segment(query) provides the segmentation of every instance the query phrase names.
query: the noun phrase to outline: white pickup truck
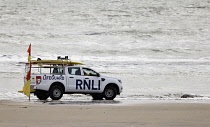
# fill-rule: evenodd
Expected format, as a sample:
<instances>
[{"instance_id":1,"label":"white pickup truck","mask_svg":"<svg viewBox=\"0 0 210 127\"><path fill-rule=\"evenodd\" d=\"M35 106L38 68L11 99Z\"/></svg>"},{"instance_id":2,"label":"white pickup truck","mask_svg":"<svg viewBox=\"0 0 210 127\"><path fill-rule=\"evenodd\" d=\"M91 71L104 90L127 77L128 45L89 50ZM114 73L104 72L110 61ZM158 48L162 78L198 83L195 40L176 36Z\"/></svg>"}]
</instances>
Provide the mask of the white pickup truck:
<instances>
[{"instance_id":1,"label":"white pickup truck","mask_svg":"<svg viewBox=\"0 0 210 127\"><path fill-rule=\"evenodd\" d=\"M63 94L72 94L76 93L83 94L88 94L92 96L94 100L101 100L104 98L107 100L112 100L123 91L121 90L123 89L121 80L120 80L116 78L108 77L104 76L89 68L81 66L55 66L50 69L50 73L42 73L36 74L32 73L31 76L31 87L34 87L35 92L33 93L41 100L45 100L49 97L53 100L58 100L62 98Z\"/></svg>"}]
</instances>

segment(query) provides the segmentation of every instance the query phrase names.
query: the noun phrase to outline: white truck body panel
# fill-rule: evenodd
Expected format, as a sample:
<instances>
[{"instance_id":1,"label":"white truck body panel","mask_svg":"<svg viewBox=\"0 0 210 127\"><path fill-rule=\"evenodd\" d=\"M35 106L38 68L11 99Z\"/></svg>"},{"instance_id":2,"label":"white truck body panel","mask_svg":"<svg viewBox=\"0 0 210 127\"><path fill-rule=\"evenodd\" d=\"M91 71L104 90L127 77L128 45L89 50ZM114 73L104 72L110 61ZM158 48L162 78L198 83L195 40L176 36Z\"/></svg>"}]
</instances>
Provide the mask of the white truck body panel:
<instances>
[{"instance_id":1,"label":"white truck body panel","mask_svg":"<svg viewBox=\"0 0 210 127\"><path fill-rule=\"evenodd\" d=\"M123 88L122 87L121 81L119 79L108 77L101 75L88 75L84 74L87 73L84 71L89 71L98 74L98 73L89 68L78 66L68 66L64 67L64 72L61 74L31 74L31 86L34 86L34 89L48 91L53 83L62 83L65 89L65 93L86 93L84 94L91 93L102 93L107 85L110 84L115 84L118 86L119 90L119 94L121 93ZM80 70L80 72L78 71L76 70Z\"/></svg>"}]
</instances>

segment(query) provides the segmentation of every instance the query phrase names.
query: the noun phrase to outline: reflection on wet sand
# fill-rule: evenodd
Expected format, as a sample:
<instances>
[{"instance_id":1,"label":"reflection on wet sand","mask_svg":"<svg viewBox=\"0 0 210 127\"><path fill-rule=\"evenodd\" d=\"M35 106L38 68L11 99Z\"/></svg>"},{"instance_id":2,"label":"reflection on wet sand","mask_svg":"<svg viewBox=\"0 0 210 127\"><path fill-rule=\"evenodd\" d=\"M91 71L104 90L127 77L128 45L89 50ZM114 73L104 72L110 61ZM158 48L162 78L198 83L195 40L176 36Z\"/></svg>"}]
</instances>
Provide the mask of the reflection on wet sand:
<instances>
[{"instance_id":1,"label":"reflection on wet sand","mask_svg":"<svg viewBox=\"0 0 210 127\"><path fill-rule=\"evenodd\" d=\"M40 101L42 100L37 100L35 101L34 102L34 103L38 103L42 104L44 103L50 105L58 105L62 104L63 106L63 104L68 105L68 104L73 105L71 104L76 105L87 105L100 104L104 104L102 105L107 104L119 104L123 103L121 101L111 100L56 100L58 101L52 100L48 100Z\"/></svg>"}]
</instances>

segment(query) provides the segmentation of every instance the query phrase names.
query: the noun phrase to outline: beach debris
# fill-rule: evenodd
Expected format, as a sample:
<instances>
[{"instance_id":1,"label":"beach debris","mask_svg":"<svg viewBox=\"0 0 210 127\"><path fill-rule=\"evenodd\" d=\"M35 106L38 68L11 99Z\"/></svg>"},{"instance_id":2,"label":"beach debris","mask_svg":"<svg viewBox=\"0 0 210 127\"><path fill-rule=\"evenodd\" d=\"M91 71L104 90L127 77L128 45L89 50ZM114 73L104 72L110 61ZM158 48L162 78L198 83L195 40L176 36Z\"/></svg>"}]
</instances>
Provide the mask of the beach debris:
<instances>
[{"instance_id":1,"label":"beach debris","mask_svg":"<svg viewBox=\"0 0 210 127\"><path fill-rule=\"evenodd\" d=\"M180 97L182 98L194 98L194 95L186 94L185 94Z\"/></svg>"},{"instance_id":2,"label":"beach debris","mask_svg":"<svg viewBox=\"0 0 210 127\"><path fill-rule=\"evenodd\" d=\"M29 108L27 107L19 107L22 108Z\"/></svg>"},{"instance_id":3,"label":"beach debris","mask_svg":"<svg viewBox=\"0 0 210 127\"><path fill-rule=\"evenodd\" d=\"M180 97L182 98L190 98L201 97L203 96L197 95L185 94Z\"/></svg>"}]
</instances>

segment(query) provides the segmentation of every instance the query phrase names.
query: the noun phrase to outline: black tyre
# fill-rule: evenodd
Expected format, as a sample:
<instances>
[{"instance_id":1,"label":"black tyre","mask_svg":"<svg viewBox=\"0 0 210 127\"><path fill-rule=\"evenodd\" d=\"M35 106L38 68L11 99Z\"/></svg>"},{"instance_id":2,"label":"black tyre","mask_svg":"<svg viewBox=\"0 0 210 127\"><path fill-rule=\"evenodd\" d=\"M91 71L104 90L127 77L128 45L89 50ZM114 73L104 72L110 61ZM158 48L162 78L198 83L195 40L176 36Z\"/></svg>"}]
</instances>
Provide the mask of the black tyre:
<instances>
[{"instance_id":1,"label":"black tyre","mask_svg":"<svg viewBox=\"0 0 210 127\"><path fill-rule=\"evenodd\" d=\"M103 100L103 95L101 94L93 94L91 95L93 99L94 100Z\"/></svg>"},{"instance_id":2,"label":"black tyre","mask_svg":"<svg viewBox=\"0 0 210 127\"><path fill-rule=\"evenodd\" d=\"M106 100L112 100L116 97L117 93L117 92L116 88L112 86L109 86L105 88L104 92L104 96Z\"/></svg>"},{"instance_id":3,"label":"black tyre","mask_svg":"<svg viewBox=\"0 0 210 127\"><path fill-rule=\"evenodd\" d=\"M61 87L57 85L53 86L50 88L50 92L49 95L50 93L50 98L53 100L57 100L61 99L63 95L63 91L62 87Z\"/></svg>"},{"instance_id":4,"label":"black tyre","mask_svg":"<svg viewBox=\"0 0 210 127\"><path fill-rule=\"evenodd\" d=\"M40 91L36 91L36 95L38 99L42 100L46 100L49 96L49 92L47 91L42 91L38 90Z\"/></svg>"}]
</instances>

